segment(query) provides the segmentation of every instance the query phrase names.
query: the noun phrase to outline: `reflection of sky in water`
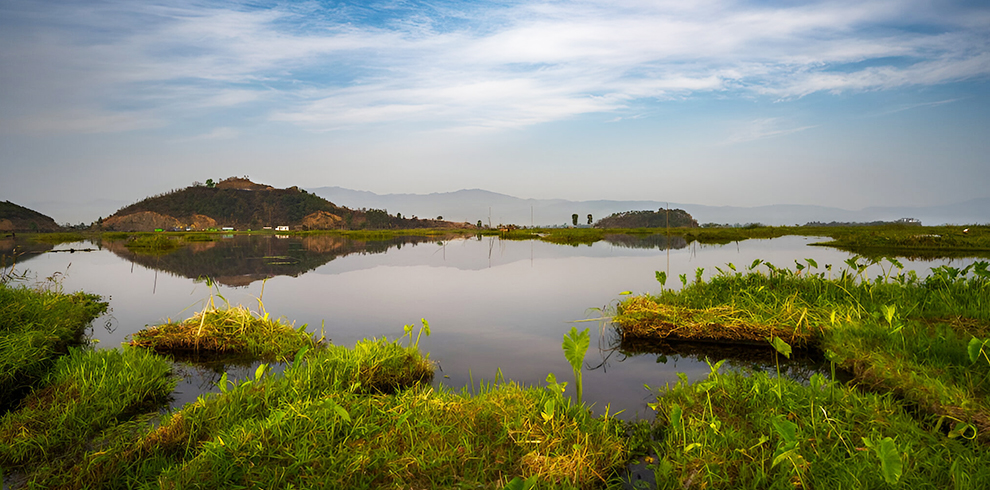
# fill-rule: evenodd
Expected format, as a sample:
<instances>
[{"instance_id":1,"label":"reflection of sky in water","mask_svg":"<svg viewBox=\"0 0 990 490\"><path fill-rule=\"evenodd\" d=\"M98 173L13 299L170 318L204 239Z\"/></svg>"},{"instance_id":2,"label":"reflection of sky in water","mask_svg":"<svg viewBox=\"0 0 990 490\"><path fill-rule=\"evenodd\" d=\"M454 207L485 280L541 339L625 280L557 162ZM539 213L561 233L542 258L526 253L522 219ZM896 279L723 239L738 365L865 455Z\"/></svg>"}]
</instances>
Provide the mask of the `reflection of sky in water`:
<instances>
[{"instance_id":1,"label":"reflection of sky in water","mask_svg":"<svg viewBox=\"0 0 990 490\"><path fill-rule=\"evenodd\" d=\"M437 381L459 389L470 380L493 379L499 368L506 378L527 384L542 383L549 372L571 382L571 371L560 347L562 335L573 326L593 329L593 342L585 362L593 367L603 361L597 347L599 322L569 323L599 315L587 309L615 303L621 291L658 292L654 271L668 269L666 250L627 248L601 241L593 245L561 246L535 241L507 241L486 237L402 246L385 252L341 256L300 277L276 276L264 283L264 306L272 315L284 317L317 333L325 320L326 335L336 344L351 345L364 337L401 336L403 324L419 324L420 317L429 320L433 335L420 343L438 364ZM43 279L55 272L64 272L63 286L66 291L85 290L110 298L112 331L103 327L107 317L94 322L93 336L106 348L118 346L128 335L148 325L191 316L211 293L204 283L130 263L105 250L100 252L43 254L25 265L34 277ZM585 372L585 398L602 409L611 402L613 412L624 408L629 416L647 411L648 394L643 384L658 387L677 382L676 372L685 372L693 380L707 375L708 366L689 357L669 356L667 363L658 363L656 354L624 358L615 353L603 369ZM779 267L794 268L794 259L813 258L822 268L830 263L837 272L850 253L806 245L819 240L806 237L784 237L771 240L752 240L720 246L697 245L670 251L667 287L680 287L680 273L693 280L695 268L704 267L706 279L730 261L743 271L754 259L764 259ZM220 293L232 303L257 308L263 282L256 281L243 288L220 287ZM974 259L955 259L951 261L901 261L922 276L934 265L965 266ZM185 399L203 382L194 380L184 383ZM82 244L62 244L55 249L84 248ZM882 272L874 266L869 273L872 278Z\"/></svg>"}]
</instances>

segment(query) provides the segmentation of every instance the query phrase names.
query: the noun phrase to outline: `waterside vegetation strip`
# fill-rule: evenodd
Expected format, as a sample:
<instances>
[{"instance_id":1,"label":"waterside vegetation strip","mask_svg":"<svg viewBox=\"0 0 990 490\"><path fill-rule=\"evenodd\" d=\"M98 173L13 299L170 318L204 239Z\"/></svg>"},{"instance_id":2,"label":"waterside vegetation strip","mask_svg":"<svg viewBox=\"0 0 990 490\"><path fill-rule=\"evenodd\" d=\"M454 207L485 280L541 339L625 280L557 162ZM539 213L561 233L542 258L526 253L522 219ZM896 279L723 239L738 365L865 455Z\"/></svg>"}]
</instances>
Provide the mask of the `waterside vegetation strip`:
<instances>
[{"instance_id":1,"label":"waterside vegetation strip","mask_svg":"<svg viewBox=\"0 0 990 490\"><path fill-rule=\"evenodd\" d=\"M68 353L70 347L82 343L85 330L93 320L105 311L108 305L99 296L83 293L63 294L55 277L36 288L17 286L12 273L0 279L0 414L4 413L46 376L59 357Z\"/></svg>"},{"instance_id":2,"label":"waterside vegetation strip","mask_svg":"<svg viewBox=\"0 0 990 490\"><path fill-rule=\"evenodd\" d=\"M175 411L160 413L175 383L169 360L145 348L130 346L109 350L69 349L21 401L0 419L0 469L16 476L10 483L33 488L237 488L257 486L359 488L501 488L527 480L544 488L597 488L616 483L629 457L623 423L608 415L595 418L587 407L564 394L565 385L548 376L548 386L524 387L500 377L458 391L430 386L435 366L418 350L421 337L430 333L426 320L418 330L408 324L400 340L366 339L351 348L311 343L279 351L295 353L281 374L261 363L252 379L232 381L224 373L218 384L221 393L207 394ZM217 308L211 303L187 322L205 327L208 323L237 324L231 317L248 323L265 319L242 308ZM573 333L563 349L574 370L580 399L580 370L589 341L587 332ZM296 337L294 328L271 331L270 336ZM45 298L46 291L26 290Z\"/></svg>"},{"instance_id":3,"label":"waterside vegetation strip","mask_svg":"<svg viewBox=\"0 0 990 490\"><path fill-rule=\"evenodd\" d=\"M870 261L854 258L839 272L807 260L791 270L756 261L743 272L731 264L706 283L699 273L692 283L681 275L682 290L665 289L666 276L658 271L661 293L628 298L618 305L614 322L623 337L664 341L710 337L715 342L733 342L731 332L745 331L750 342L760 342L783 355L791 355L791 343L817 351L853 378L847 386L816 375L809 386L760 373L719 375L715 365L708 380L691 385L686 379L661 394L654 405L662 434L652 446L658 458L653 465L660 488L874 488L901 481L913 488L980 488L989 484L990 402L990 271L987 262L976 262L964 268L936 267L925 280L904 271L895 259L880 262L883 273L873 279L865 276Z\"/></svg>"}]
</instances>

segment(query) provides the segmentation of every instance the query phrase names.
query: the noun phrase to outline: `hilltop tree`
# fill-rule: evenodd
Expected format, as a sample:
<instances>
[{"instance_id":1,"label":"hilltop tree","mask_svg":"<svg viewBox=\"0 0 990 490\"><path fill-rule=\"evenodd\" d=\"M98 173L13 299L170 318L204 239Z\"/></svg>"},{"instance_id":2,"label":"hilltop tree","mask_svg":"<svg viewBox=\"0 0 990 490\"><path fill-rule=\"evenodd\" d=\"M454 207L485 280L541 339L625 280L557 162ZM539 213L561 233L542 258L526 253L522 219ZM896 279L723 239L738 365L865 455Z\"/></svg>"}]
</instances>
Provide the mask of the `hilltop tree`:
<instances>
[{"instance_id":1,"label":"hilltop tree","mask_svg":"<svg viewBox=\"0 0 990 490\"><path fill-rule=\"evenodd\" d=\"M205 183L206 187L209 188L215 188L216 183L212 180L214 179L207 179Z\"/></svg>"},{"instance_id":2,"label":"hilltop tree","mask_svg":"<svg viewBox=\"0 0 990 490\"><path fill-rule=\"evenodd\" d=\"M595 228L662 228L668 226L668 211L664 209L656 211L630 211L613 214L600 220L595 224ZM681 209L670 209L669 214L669 227L697 227L698 223L690 214Z\"/></svg>"}]
</instances>

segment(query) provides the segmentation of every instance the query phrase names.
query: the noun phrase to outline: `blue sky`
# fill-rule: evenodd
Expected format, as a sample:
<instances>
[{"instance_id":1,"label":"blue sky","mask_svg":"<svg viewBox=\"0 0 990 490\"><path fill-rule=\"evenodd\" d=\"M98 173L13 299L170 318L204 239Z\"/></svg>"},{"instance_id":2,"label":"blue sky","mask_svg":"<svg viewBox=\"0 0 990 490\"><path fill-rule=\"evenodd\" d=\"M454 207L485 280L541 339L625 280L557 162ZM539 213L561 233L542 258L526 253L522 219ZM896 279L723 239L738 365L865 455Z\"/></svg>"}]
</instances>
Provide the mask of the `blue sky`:
<instances>
[{"instance_id":1,"label":"blue sky","mask_svg":"<svg viewBox=\"0 0 990 490\"><path fill-rule=\"evenodd\" d=\"M141 198L211 178L244 176L279 187L339 186L382 193L428 193L480 188L526 198L637 199L716 205L814 204L852 209L881 205L937 205L990 196L990 9L981 2L917 1L579 1L185 2L0 0L0 198L38 209L61 222L88 222Z\"/></svg>"}]
</instances>

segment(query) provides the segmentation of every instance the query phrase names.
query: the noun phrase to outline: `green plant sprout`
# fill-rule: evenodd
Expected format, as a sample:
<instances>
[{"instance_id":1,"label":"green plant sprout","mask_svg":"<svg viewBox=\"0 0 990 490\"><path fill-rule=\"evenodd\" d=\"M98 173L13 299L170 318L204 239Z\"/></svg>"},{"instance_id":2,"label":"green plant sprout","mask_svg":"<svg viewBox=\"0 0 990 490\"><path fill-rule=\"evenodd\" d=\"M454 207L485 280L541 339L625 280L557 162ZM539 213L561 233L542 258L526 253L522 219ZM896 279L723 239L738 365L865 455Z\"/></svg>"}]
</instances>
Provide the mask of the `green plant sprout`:
<instances>
[{"instance_id":1,"label":"green plant sprout","mask_svg":"<svg viewBox=\"0 0 990 490\"><path fill-rule=\"evenodd\" d=\"M582 366L584 357L590 345L590 336L589 329L584 329L580 334L574 326L570 331L564 335L562 346L565 356L572 368L574 375L577 394L577 402L582 404Z\"/></svg>"}]
</instances>

